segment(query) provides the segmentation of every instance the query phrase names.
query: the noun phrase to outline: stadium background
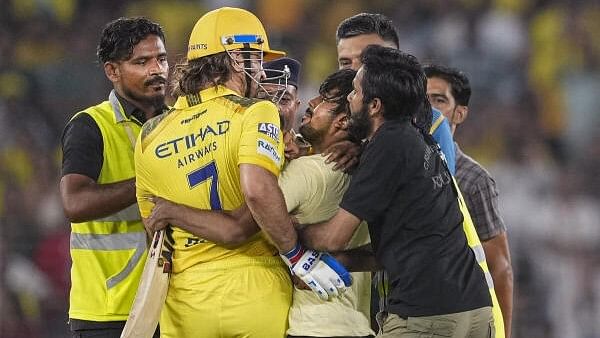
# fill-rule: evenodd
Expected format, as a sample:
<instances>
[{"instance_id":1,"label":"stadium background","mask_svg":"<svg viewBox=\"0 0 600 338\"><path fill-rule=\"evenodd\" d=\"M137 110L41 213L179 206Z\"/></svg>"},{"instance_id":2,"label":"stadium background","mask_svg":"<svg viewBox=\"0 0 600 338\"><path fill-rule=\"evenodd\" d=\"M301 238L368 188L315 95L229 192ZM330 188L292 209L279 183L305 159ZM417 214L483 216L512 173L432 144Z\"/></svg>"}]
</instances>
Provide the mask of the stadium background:
<instances>
[{"instance_id":1,"label":"stadium background","mask_svg":"<svg viewBox=\"0 0 600 338\"><path fill-rule=\"evenodd\" d=\"M301 95L304 103L315 93L319 81L336 68L335 30L341 19L362 11L381 12L391 17L399 28L401 48L419 57L423 62L439 62L463 69L472 78L473 94L468 121L456 132L463 149L488 167L497 180L501 194L501 207L509 232L515 279L514 337L586 338L600 337L600 210L599 206L600 122L600 4L596 1L523 0L414 0L410 1L356 0L341 1L289 0L180 1L0 0L0 337L65 337L69 286L69 223L64 219L57 190L60 173L60 134L65 123L74 112L106 99L110 86L95 58L95 48L103 25L116 17L144 15L161 23L165 29L171 67L185 54L187 37L195 21L208 10L225 5L248 8L258 15L268 31L271 45L302 61Z\"/></svg>"}]
</instances>

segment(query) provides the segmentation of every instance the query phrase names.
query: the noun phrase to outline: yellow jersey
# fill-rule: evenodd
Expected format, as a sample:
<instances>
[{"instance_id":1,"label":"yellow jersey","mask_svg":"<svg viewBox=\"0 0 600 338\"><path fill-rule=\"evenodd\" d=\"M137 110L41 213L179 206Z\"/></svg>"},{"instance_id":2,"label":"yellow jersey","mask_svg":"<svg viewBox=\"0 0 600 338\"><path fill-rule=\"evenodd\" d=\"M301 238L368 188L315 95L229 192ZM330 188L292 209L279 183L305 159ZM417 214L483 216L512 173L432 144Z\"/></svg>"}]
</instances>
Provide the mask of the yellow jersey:
<instances>
[{"instance_id":1,"label":"yellow jersey","mask_svg":"<svg viewBox=\"0 0 600 338\"><path fill-rule=\"evenodd\" d=\"M243 163L257 165L268 170L277 176L283 163L283 144L278 111L272 102L246 98L223 86L216 86L201 91L197 94L179 97L172 110L146 122L137 140L135 151L135 160L137 196L141 214L144 218L150 215L153 205L147 198L152 194L180 204L207 210L233 210L243 205L244 199L241 189L239 165ZM238 255L253 256L270 256L278 254L275 248L260 231L241 246L227 248L194 235L172 224L174 245L173 272L180 272L198 263L213 261Z\"/></svg>"}]
</instances>

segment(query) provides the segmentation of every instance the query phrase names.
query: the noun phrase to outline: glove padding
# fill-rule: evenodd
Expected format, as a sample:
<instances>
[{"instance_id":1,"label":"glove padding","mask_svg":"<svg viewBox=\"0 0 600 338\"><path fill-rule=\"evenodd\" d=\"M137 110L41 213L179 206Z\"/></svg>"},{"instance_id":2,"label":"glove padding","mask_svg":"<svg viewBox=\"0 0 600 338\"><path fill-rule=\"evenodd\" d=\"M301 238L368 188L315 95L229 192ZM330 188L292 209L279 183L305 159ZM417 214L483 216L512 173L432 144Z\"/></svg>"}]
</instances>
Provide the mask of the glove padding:
<instances>
[{"instance_id":1,"label":"glove padding","mask_svg":"<svg viewBox=\"0 0 600 338\"><path fill-rule=\"evenodd\" d=\"M328 300L332 297L337 297L352 285L352 276L340 263L327 253L304 248L298 243L293 250L281 256L288 265L292 273L300 278L305 283L323 300Z\"/></svg>"}]
</instances>

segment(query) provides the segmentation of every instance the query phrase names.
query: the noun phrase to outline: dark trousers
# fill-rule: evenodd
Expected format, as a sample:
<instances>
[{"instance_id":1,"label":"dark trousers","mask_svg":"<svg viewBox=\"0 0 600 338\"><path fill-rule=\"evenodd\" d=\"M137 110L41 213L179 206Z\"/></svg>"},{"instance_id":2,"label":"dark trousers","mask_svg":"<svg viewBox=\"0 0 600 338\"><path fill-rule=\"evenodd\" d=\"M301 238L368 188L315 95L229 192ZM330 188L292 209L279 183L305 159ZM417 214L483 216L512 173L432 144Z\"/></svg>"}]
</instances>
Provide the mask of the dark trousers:
<instances>
[{"instance_id":1,"label":"dark trousers","mask_svg":"<svg viewBox=\"0 0 600 338\"><path fill-rule=\"evenodd\" d=\"M125 322L109 322L105 324L101 322L78 321L78 325L74 328L71 324L71 338L120 338L122 332L125 324ZM160 330L158 326L152 338L160 338Z\"/></svg>"},{"instance_id":2,"label":"dark trousers","mask_svg":"<svg viewBox=\"0 0 600 338\"><path fill-rule=\"evenodd\" d=\"M321 337L303 336L297 336L287 335L287 338L374 338L371 335L362 337L350 336L345 336L327 337Z\"/></svg>"}]
</instances>

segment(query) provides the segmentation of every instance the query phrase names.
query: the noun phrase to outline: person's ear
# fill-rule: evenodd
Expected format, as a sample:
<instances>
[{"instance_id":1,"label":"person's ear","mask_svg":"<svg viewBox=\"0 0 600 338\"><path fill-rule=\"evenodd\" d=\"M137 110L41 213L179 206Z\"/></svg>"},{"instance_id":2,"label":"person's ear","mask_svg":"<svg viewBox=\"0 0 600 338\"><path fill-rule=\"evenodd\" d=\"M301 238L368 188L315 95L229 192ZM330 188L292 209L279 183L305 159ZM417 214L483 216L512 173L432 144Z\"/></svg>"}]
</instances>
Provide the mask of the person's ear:
<instances>
[{"instance_id":1,"label":"person's ear","mask_svg":"<svg viewBox=\"0 0 600 338\"><path fill-rule=\"evenodd\" d=\"M333 121L332 124L336 129L344 130L348 130L349 120L349 115L344 113L341 113L336 116Z\"/></svg>"},{"instance_id":2,"label":"person's ear","mask_svg":"<svg viewBox=\"0 0 600 338\"><path fill-rule=\"evenodd\" d=\"M370 116L374 116L378 114L381 114L383 110L381 99L377 98L375 98L371 100L368 105L369 114Z\"/></svg>"},{"instance_id":3,"label":"person's ear","mask_svg":"<svg viewBox=\"0 0 600 338\"><path fill-rule=\"evenodd\" d=\"M120 78L120 69L118 64L114 62L104 62L104 68L105 74L110 81L114 83L114 82L118 82Z\"/></svg>"},{"instance_id":4,"label":"person's ear","mask_svg":"<svg viewBox=\"0 0 600 338\"><path fill-rule=\"evenodd\" d=\"M230 52L231 58L231 63L232 67L235 72L244 72L242 56L240 52L236 50Z\"/></svg>"},{"instance_id":5,"label":"person's ear","mask_svg":"<svg viewBox=\"0 0 600 338\"><path fill-rule=\"evenodd\" d=\"M458 105L457 105L455 109L455 112L453 117L453 121L449 121L453 124L458 125L464 122L466 119L468 115L468 106Z\"/></svg>"}]
</instances>

